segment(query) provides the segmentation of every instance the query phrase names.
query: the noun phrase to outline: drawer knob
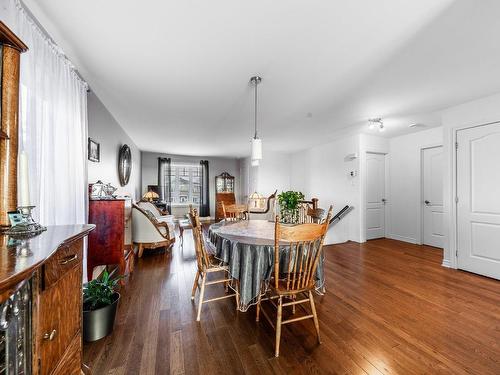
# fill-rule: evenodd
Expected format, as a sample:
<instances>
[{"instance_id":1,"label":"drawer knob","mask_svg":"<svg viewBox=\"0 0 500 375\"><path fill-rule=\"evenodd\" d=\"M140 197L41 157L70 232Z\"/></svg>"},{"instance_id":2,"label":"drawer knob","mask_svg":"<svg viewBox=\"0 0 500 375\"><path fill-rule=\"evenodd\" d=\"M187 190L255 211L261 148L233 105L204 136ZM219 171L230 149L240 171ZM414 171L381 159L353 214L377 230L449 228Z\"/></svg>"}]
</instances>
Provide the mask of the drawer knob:
<instances>
[{"instance_id":1,"label":"drawer knob","mask_svg":"<svg viewBox=\"0 0 500 375\"><path fill-rule=\"evenodd\" d=\"M57 331L55 329L50 332L51 333L46 333L43 335L43 339L45 340L52 341L55 337L57 333Z\"/></svg>"},{"instance_id":2,"label":"drawer knob","mask_svg":"<svg viewBox=\"0 0 500 375\"><path fill-rule=\"evenodd\" d=\"M61 266L62 265L65 265L72 262L77 260L79 255L75 254L71 256L69 256L60 261Z\"/></svg>"}]
</instances>

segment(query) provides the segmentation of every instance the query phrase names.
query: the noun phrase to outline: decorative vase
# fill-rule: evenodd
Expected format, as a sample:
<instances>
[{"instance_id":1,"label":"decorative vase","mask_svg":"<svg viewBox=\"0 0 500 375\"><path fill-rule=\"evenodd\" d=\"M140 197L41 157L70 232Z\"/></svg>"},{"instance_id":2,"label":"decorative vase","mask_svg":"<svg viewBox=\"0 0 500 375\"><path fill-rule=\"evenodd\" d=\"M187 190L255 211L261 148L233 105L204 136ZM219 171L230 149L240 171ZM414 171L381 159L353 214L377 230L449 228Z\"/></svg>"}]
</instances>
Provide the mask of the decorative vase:
<instances>
[{"instance_id":1,"label":"decorative vase","mask_svg":"<svg viewBox=\"0 0 500 375\"><path fill-rule=\"evenodd\" d=\"M110 334L113 330L116 314L118 302L120 298L120 294L116 292L113 296L114 302L111 304L95 310L83 310L83 339L88 342L96 341Z\"/></svg>"}]
</instances>

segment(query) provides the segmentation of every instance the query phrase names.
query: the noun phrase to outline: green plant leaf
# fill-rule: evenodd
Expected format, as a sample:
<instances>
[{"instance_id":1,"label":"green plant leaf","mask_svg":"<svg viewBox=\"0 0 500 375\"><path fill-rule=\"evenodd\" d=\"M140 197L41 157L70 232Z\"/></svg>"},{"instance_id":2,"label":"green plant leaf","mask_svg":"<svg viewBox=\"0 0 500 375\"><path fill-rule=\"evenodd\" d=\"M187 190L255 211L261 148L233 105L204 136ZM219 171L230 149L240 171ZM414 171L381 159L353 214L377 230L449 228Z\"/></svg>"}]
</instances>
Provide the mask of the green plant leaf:
<instances>
[{"instance_id":1,"label":"green plant leaf","mask_svg":"<svg viewBox=\"0 0 500 375\"><path fill-rule=\"evenodd\" d=\"M290 210L296 210L299 204L299 201L304 199L304 194L301 192L291 191L287 191L285 192L281 192L278 196L278 201L280 205L283 209Z\"/></svg>"},{"instance_id":2,"label":"green plant leaf","mask_svg":"<svg viewBox=\"0 0 500 375\"><path fill-rule=\"evenodd\" d=\"M93 310L104 307L113 303L113 297L119 280L125 276L120 276L112 278L106 269L101 276L101 277L90 281L83 287L83 301L86 308Z\"/></svg>"}]
</instances>

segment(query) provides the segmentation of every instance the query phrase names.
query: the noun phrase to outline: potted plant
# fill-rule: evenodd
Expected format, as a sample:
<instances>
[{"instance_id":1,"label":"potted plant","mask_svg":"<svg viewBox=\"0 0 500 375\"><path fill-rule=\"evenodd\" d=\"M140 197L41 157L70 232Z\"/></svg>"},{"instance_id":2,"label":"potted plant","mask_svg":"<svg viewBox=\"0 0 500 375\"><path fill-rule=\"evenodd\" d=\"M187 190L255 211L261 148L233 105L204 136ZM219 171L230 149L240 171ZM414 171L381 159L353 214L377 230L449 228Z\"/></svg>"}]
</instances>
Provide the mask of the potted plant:
<instances>
[{"instance_id":1,"label":"potted plant","mask_svg":"<svg viewBox=\"0 0 500 375\"><path fill-rule=\"evenodd\" d=\"M112 332L118 303L120 295L116 290L117 285L121 277L111 278L110 274L105 270L100 278L89 281L83 288L83 337L85 341L96 341L108 335Z\"/></svg>"},{"instance_id":2,"label":"potted plant","mask_svg":"<svg viewBox=\"0 0 500 375\"><path fill-rule=\"evenodd\" d=\"M280 210L280 222L284 223L293 224L297 223L299 219L299 205L300 201L304 199L304 194L300 192L292 191L288 191L282 192L277 196Z\"/></svg>"}]
</instances>

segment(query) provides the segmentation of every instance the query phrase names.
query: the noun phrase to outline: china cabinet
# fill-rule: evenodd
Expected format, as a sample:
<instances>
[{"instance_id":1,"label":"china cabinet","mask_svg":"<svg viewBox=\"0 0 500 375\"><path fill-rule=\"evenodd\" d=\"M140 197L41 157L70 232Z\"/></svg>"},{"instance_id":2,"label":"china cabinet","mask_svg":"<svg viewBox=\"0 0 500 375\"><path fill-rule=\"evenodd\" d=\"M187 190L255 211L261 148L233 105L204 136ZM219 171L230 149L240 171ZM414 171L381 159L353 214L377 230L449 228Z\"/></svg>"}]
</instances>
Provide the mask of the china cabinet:
<instances>
[{"instance_id":1,"label":"china cabinet","mask_svg":"<svg viewBox=\"0 0 500 375\"><path fill-rule=\"evenodd\" d=\"M215 217L216 221L221 220L224 216L222 208L222 202L226 205L236 204L235 195L235 177L224 171L223 173L215 177L215 186L216 212Z\"/></svg>"}]
</instances>

